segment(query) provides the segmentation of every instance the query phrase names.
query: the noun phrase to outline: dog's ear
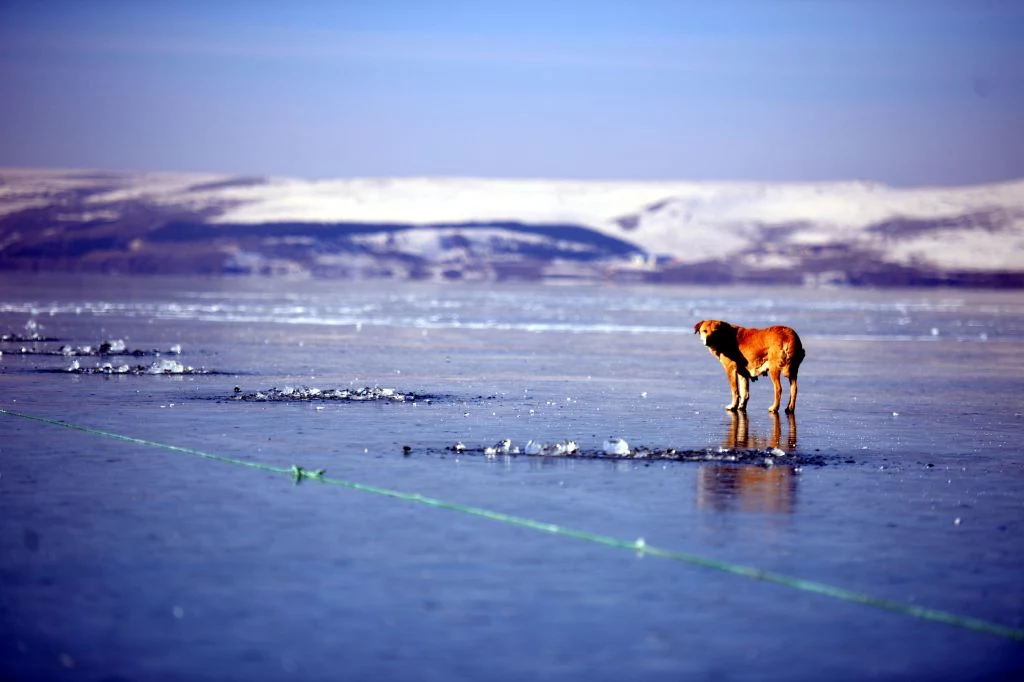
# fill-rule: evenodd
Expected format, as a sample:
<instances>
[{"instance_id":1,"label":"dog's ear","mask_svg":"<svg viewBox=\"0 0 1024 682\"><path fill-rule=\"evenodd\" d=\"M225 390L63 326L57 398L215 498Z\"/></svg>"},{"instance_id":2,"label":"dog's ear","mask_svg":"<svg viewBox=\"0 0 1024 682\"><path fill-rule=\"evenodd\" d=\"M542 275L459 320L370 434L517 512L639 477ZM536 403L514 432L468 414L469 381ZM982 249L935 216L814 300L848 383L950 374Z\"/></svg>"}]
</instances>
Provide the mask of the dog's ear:
<instances>
[{"instance_id":1,"label":"dog's ear","mask_svg":"<svg viewBox=\"0 0 1024 682\"><path fill-rule=\"evenodd\" d=\"M699 333L701 325L703 324L703 320L695 324L694 328L694 332L695 334Z\"/></svg>"}]
</instances>

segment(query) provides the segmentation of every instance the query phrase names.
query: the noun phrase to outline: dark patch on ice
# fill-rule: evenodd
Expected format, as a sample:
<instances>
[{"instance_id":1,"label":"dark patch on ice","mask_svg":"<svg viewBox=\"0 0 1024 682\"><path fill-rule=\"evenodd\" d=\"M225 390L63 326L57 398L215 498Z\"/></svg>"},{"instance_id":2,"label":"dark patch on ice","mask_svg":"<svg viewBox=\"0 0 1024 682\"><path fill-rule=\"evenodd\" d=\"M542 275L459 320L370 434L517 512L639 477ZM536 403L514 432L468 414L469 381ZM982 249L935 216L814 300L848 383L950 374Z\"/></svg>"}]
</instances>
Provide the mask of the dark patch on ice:
<instances>
[{"instance_id":1,"label":"dark patch on ice","mask_svg":"<svg viewBox=\"0 0 1024 682\"><path fill-rule=\"evenodd\" d=\"M251 402L328 402L345 401L360 402L371 401L394 402L414 402L423 401L430 404L437 396L398 391L392 388L372 387L357 387L326 389L305 386L274 388L264 391L247 392L236 386L232 395L228 396L227 400Z\"/></svg>"}]
</instances>

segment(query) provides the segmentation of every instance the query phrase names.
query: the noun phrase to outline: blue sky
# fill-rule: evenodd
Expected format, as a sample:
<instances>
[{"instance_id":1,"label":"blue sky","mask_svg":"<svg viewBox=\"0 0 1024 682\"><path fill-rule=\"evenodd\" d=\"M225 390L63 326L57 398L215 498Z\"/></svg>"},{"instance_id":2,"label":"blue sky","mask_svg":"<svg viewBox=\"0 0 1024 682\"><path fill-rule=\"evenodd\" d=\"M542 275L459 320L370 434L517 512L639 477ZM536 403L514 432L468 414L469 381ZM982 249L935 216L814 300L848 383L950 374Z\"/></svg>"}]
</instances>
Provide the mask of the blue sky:
<instances>
[{"instance_id":1,"label":"blue sky","mask_svg":"<svg viewBox=\"0 0 1024 682\"><path fill-rule=\"evenodd\" d=\"M1007 0L761 0L688 3L676 0L463 2L374 0L353 2L0 0L0 166L200 171L316 178L370 176L453 176L705 180L873 180L901 185L978 183L1024 177L1024 3Z\"/></svg>"}]
</instances>

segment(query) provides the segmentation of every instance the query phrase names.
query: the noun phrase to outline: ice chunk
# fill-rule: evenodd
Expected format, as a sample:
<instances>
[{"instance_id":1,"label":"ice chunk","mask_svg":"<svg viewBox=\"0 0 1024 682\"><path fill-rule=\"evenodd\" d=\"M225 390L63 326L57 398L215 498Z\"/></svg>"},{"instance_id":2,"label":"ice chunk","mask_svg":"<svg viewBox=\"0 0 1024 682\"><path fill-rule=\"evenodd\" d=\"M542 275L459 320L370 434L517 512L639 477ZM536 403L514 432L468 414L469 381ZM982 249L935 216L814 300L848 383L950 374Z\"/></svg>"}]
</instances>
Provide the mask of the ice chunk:
<instances>
[{"instance_id":1,"label":"ice chunk","mask_svg":"<svg viewBox=\"0 0 1024 682\"><path fill-rule=\"evenodd\" d=\"M511 450L511 440L506 438L500 441L493 446L485 448L484 454L491 457L501 454L509 454Z\"/></svg>"},{"instance_id":2,"label":"ice chunk","mask_svg":"<svg viewBox=\"0 0 1024 682\"><path fill-rule=\"evenodd\" d=\"M187 369L180 363L173 360L165 359L154 361L147 369L146 374L183 374Z\"/></svg>"},{"instance_id":3,"label":"ice chunk","mask_svg":"<svg viewBox=\"0 0 1024 682\"><path fill-rule=\"evenodd\" d=\"M628 443L623 439L616 437L609 437L603 444L603 452L608 455L628 455L630 451Z\"/></svg>"},{"instance_id":4,"label":"ice chunk","mask_svg":"<svg viewBox=\"0 0 1024 682\"><path fill-rule=\"evenodd\" d=\"M126 349L126 345L123 339L115 339L113 340L106 340L102 341L99 347L99 354L113 354L124 353Z\"/></svg>"}]
</instances>

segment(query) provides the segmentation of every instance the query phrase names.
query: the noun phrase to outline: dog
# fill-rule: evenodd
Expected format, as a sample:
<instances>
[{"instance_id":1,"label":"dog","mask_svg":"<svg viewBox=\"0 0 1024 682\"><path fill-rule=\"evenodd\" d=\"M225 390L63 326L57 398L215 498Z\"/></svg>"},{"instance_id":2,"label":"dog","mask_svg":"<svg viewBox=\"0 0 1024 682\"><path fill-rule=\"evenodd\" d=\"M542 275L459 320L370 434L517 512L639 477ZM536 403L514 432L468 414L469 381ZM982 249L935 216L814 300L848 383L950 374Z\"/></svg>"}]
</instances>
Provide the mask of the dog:
<instances>
[{"instance_id":1,"label":"dog","mask_svg":"<svg viewBox=\"0 0 1024 682\"><path fill-rule=\"evenodd\" d=\"M793 329L785 326L774 326L762 329L746 328L715 320L702 320L695 325L694 333L699 334L704 345L720 361L726 372L733 400L725 408L729 411L745 410L749 397L749 382L765 375L770 376L774 389L774 400L768 411L775 414L779 410L782 390L780 376L786 376L790 383L790 394L786 413L794 413L798 391L797 380L799 368L806 354L799 337Z\"/></svg>"}]
</instances>

